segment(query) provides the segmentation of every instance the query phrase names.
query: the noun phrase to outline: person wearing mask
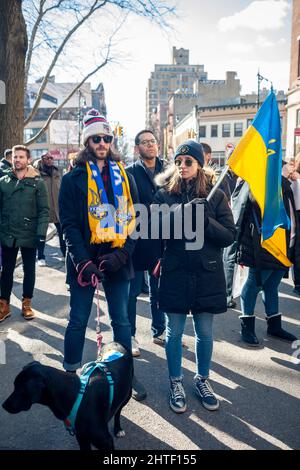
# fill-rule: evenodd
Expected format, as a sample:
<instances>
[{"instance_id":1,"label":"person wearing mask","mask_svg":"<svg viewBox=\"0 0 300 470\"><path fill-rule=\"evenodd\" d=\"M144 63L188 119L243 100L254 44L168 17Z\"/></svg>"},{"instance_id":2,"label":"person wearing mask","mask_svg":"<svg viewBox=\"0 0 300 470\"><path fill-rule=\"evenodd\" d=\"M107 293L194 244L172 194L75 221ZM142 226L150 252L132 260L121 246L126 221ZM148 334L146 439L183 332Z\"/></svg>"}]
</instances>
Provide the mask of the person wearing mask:
<instances>
[{"instance_id":1,"label":"person wearing mask","mask_svg":"<svg viewBox=\"0 0 300 470\"><path fill-rule=\"evenodd\" d=\"M171 225L170 236L165 241L165 250L162 257L159 287L159 304L161 309L166 312L167 321L166 330L166 353L170 383L169 404L172 410L177 413L183 413L187 410L186 395L183 383L182 360L182 340L187 314L192 313L195 335L196 361L194 383L195 391L203 407L211 411L219 409L219 403L208 380L213 347L213 320L214 316L227 311L225 281L222 258L222 249L233 242L235 230L232 214L225 195L222 191L217 189L208 202L206 198L212 187L203 170L204 160L202 145L192 140L187 140L176 149L174 165L156 179L157 184L162 187L155 195L151 210L164 205L169 205ZM175 226L184 226L183 234L190 218L185 215L188 208L192 217L192 227L199 227L201 221L204 232L204 243L201 249L188 249L186 236L178 237L174 231ZM183 210L185 219L176 225L172 216ZM204 217L199 221L196 216L200 205L202 206ZM160 217L161 228L164 223L164 217Z\"/></svg>"}]
</instances>

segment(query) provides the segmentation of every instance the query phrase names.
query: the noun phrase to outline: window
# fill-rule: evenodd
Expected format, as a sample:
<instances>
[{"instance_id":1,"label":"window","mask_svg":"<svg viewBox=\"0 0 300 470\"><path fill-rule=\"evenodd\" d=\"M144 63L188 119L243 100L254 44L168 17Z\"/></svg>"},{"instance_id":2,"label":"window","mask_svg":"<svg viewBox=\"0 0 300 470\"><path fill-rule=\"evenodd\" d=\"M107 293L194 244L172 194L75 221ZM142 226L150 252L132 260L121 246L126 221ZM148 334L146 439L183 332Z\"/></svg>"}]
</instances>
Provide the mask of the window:
<instances>
[{"instance_id":1,"label":"window","mask_svg":"<svg viewBox=\"0 0 300 470\"><path fill-rule=\"evenodd\" d=\"M26 128L24 131L24 138L25 142L31 139L32 138L39 132L41 128ZM47 141L47 135L48 134L44 133L36 140L36 143L46 143Z\"/></svg>"},{"instance_id":2,"label":"window","mask_svg":"<svg viewBox=\"0 0 300 470\"><path fill-rule=\"evenodd\" d=\"M229 123L227 124L223 124L222 127L222 137L230 137L230 125Z\"/></svg>"},{"instance_id":3,"label":"window","mask_svg":"<svg viewBox=\"0 0 300 470\"><path fill-rule=\"evenodd\" d=\"M30 150L31 156L33 160L37 159L42 155L48 152L48 149L33 149L35 150Z\"/></svg>"},{"instance_id":4,"label":"window","mask_svg":"<svg viewBox=\"0 0 300 470\"><path fill-rule=\"evenodd\" d=\"M218 125L211 125L211 137L218 137Z\"/></svg>"},{"instance_id":5,"label":"window","mask_svg":"<svg viewBox=\"0 0 300 470\"><path fill-rule=\"evenodd\" d=\"M206 126L199 126L199 138L205 138L206 136Z\"/></svg>"},{"instance_id":6,"label":"window","mask_svg":"<svg viewBox=\"0 0 300 470\"><path fill-rule=\"evenodd\" d=\"M234 123L234 137L241 137L243 134L243 123L241 122L237 122L239 123Z\"/></svg>"},{"instance_id":7,"label":"window","mask_svg":"<svg viewBox=\"0 0 300 470\"><path fill-rule=\"evenodd\" d=\"M297 112L296 127L300 127L300 109L298 109Z\"/></svg>"}]
</instances>

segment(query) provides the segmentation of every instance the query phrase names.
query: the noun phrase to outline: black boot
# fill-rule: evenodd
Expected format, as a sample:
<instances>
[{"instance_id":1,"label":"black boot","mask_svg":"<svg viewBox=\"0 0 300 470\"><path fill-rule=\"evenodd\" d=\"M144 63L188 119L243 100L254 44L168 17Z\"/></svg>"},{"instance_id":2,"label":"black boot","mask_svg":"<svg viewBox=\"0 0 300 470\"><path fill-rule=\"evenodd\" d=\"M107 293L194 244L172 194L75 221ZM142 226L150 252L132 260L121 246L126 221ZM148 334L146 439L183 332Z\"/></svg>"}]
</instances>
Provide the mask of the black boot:
<instances>
[{"instance_id":1,"label":"black boot","mask_svg":"<svg viewBox=\"0 0 300 470\"><path fill-rule=\"evenodd\" d=\"M259 345L259 342L257 337L255 333L255 316L253 315L245 316L247 315L243 315L239 317L241 320L241 336L243 341L248 344L255 347Z\"/></svg>"},{"instance_id":2,"label":"black boot","mask_svg":"<svg viewBox=\"0 0 300 470\"><path fill-rule=\"evenodd\" d=\"M268 335L276 337L289 342L293 342L294 341L298 339L293 335L294 334L289 333L282 328L281 323L281 314L277 314L267 318L267 333Z\"/></svg>"}]
</instances>

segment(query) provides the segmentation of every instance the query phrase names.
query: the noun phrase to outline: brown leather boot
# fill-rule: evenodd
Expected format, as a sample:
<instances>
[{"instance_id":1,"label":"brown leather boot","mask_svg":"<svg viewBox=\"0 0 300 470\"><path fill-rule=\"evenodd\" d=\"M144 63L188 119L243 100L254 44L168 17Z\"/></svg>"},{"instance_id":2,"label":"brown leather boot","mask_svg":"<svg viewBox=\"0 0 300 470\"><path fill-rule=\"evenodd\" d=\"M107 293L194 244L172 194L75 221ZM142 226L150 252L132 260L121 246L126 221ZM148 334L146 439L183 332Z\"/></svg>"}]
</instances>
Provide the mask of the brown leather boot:
<instances>
[{"instance_id":1,"label":"brown leather boot","mask_svg":"<svg viewBox=\"0 0 300 470\"><path fill-rule=\"evenodd\" d=\"M4 321L4 320L10 316L10 308L9 304L6 300L2 299L0 299L0 322Z\"/></svg>"},{"instance_id":2,"label":"brown leather boot","mask_svg":"<svg viewBox=\"0 0 300 470\"><path fill-rule=\"evenodd\" d=\"M31 299L29 298L24 298L22 302L22 314L24 318L24 319L29 320L33 319L35 316L34 312L31 308Z\"/></svg>"}]
</instances>

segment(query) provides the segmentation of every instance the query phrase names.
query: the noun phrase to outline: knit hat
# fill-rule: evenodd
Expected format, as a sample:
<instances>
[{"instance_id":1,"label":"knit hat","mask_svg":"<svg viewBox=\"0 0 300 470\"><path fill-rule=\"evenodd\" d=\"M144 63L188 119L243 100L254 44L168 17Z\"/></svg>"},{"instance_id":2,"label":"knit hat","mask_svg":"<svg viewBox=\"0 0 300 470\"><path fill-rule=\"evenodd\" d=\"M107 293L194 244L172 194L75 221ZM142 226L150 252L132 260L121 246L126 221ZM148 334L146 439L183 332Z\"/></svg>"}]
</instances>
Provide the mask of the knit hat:
<instances>
[{"instance_id":1,"label":"knit hat","mask_svg":"<svg viewBox=\"0 0 300 470\"><path fill-rule=\"evenodd\" d=\"M196 159L202 168L203 168L205 159L204 160L203 148L201 144L196 142L196 141L190 139L179 145L176 150L174 157L175 160L179 155L190 156Z\"/></svg>"},{"instance_id":2,"label":"knit hat","mask_svg":"<svg viewBox=\"0 0 300 470\"><path fill-rule=\"evenodd\" d=\"M82 141L85 146L88 139L92 136L101 134L114 136L113 135L111 128L108 122L104 116L100 114L98 110L92 108L83 118L83 126Z\"/></svg>"}]
</instances>

